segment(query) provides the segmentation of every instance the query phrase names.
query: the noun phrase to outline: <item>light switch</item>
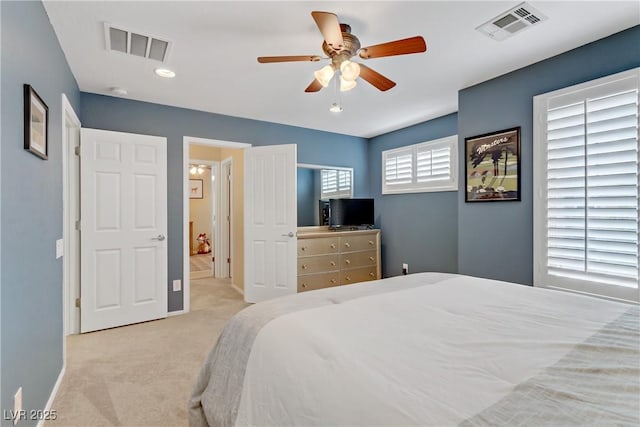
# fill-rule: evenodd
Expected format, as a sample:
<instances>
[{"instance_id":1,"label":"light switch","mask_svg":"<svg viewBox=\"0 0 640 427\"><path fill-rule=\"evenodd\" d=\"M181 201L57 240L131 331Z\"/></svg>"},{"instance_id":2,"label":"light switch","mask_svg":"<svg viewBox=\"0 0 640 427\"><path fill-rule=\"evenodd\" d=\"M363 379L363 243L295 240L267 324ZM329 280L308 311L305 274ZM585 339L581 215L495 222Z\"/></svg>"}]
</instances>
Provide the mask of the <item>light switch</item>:
<instances>
[{"instance_id":1,"label":"light switch","mask_svg":"<svg viewBox=\"0 0 640 427\"><path fill-rule=\"evenodd\" d=\"M63 239L60 239L56 240L56 259L57 259L61 258L64 254L64 243Z\"/></svg>"}]
</instances>

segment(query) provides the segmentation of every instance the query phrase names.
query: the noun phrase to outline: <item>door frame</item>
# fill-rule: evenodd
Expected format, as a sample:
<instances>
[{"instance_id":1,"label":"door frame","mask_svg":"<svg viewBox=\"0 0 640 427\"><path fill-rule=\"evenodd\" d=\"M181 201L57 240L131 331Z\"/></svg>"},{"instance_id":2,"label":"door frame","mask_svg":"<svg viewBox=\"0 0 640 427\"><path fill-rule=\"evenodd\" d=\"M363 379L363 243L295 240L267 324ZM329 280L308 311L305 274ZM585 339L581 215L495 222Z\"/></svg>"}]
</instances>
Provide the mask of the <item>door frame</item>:
<instances>
[{"instance_id":1,"label":"door frame","mask_svg":"<svg viewBox=\"0 0 640 427\"><path fill-rule=\"evenodd\" d=\"M219 249L218 254L220 254L218 266L221 273L221 277L232 278L232 268L233 241L232 236L234 212L233 209L233 187L232 183L233 169L233 158L229 157L220 161L220 173L221 177L220 184L220 206L221 218L227 212L230 221L223 220L219 222L219 239L215 239ZM228 175L225 175L225 171L228 167ZM225 182L223 186L223 174ZM229 262L225 261L229 258Z\"/></svg>"},{"instance_id":2,"label":"door frame","mask_svg":"<svg viewBox=\"0 0 640 427\"><path fill-rule=\"evenodd\" d=\"M190 303L189 250L189 197L188 199L189 190L188 186L189 182L189 145L194 144L212 147L224 148L243 149L250 148L253 144L237 142L196 137L184 136L183 141L183 240L183 310L177 313L186 313L190 311Z\"/></svg>"},{"instance_id":3,"label":"door frame","mask_svg":"<svg viewBox=\"0 0 640 427\"><path fill-rule=\"evenodd\" d=\"M75 148L69 144L69 137L68 128L72 128L76 133L78 147L80 143L80 136L81 122L67 97L63 92L62 97L62 173L63 191L63 307L63 345L66 361L66 347L64 337L80 333L80 318L79 311L75 306L76 299L80 297L80 284L79 273L80 251L78 236L79 232L74 229L77 219L75 213L79 212L80 192L79 157L75 153Z\"/></svg>"}]
</instances>

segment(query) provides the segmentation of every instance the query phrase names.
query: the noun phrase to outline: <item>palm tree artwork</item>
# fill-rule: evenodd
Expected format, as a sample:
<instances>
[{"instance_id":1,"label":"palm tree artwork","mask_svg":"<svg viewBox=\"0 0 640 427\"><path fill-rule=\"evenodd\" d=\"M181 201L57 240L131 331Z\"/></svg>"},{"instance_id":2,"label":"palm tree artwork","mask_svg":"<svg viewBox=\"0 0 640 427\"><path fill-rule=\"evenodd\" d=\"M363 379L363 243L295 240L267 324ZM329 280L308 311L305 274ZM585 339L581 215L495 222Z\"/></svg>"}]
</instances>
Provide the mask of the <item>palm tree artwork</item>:
<instances>
[{"instance_id":1,"label":"palm tree artwork","mask_svg":"<svg viewBox=\"0 0 640 427\"><path fill-rule=\"evenodd\" d=\"M519 163L520 127L494 133L465 139L466 155L466 201L509 200L520 200L519 181Z\"/></svg>"}]
</instances>

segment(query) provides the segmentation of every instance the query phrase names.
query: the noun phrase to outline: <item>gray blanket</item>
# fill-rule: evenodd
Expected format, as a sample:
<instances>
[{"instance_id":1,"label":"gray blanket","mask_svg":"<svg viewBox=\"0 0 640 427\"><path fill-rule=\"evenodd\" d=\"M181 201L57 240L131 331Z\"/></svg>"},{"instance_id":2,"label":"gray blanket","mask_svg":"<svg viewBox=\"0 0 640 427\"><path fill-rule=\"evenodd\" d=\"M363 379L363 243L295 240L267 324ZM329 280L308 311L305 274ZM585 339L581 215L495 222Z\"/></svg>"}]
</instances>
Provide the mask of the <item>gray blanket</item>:
<instances>
[{"instance_id":1,"label":"gray blanket","mask_svg":"<svg viewBox=\"0 0 640 427\"><path fill-rule=\"evenodd\" d=\"M516 386L513 391L494 405L462 423L462 427L499 426L627 426L631 427L640 426L640 315L640 307L632 305L627 312L608 324L597 333L578 345L563 358L539 374Z\"/></svg>"}]
</instances>

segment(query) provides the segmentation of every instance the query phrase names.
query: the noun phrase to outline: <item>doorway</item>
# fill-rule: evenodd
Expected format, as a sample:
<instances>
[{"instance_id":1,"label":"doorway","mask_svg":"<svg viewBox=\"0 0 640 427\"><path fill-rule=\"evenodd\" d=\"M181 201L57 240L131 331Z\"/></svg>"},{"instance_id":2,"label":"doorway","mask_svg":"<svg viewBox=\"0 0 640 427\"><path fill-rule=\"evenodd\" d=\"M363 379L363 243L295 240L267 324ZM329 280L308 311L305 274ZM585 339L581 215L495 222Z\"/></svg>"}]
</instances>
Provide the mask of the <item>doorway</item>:
<instances>
[{"instance_id":1,"label":"doorway","mask_svg":"<svg viewBox=\"0 0 640 427\"><path fill-rule=\"evenodd\" d=\"M220 192L219 161L190 158L189 165L189 226L189 275L191 279L198 279L208 277L219 277L221 273L220 269L216 269L214 262L219 253L214 243L217 237L218 231L217 219L218 215ZM217 158L217 148L206 148L212 152L203 152ZM195 151L193 147L189 147L191 152ZM202 149L199 154L203 154Z\"/></svg>"},{"instance_id":2,"label":"doorway","mask_svg":"<svg viewBox=\"0 0 640 427\"><path fill-rule=\"evenodd\" d=\"M191 238L192 232L196 239L200 232L193 229L190 216L190 179L191 159L197 159L218 165L215 186L218 195L210 202L215 205L212 223L210 243L214 261L211 272L217 278L231 278L229 285L242 293L236 282L242 283L242 254L243 225L242 216L243 194L242 183L244 149L251 147L251 144L191 137L183 137L183 192L184 196L183 213L183 312L189 312L191 307L190 276L190 261L193 244ZM234 176L240 179L234 180Z\"/></svg>"}]
</instances>

